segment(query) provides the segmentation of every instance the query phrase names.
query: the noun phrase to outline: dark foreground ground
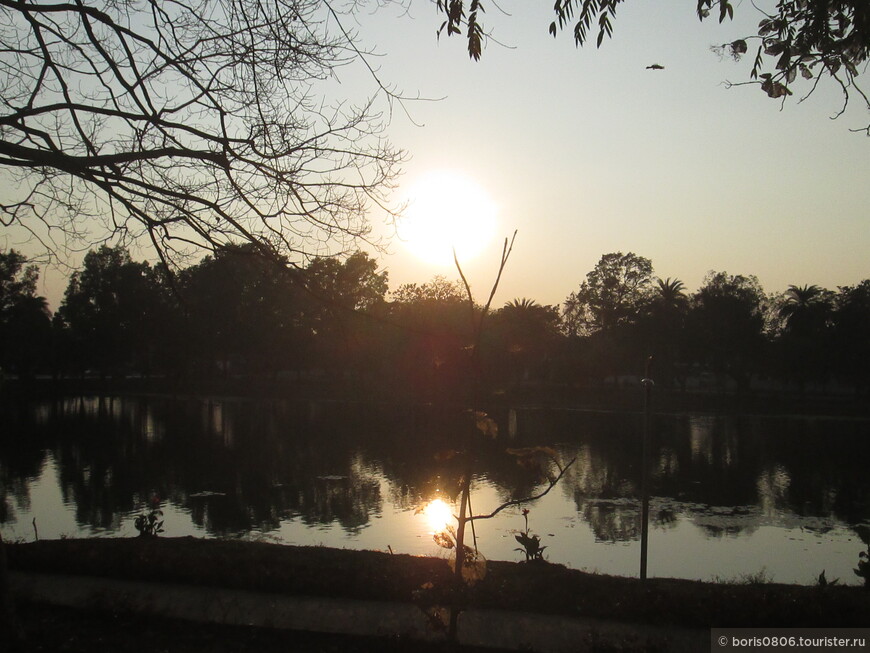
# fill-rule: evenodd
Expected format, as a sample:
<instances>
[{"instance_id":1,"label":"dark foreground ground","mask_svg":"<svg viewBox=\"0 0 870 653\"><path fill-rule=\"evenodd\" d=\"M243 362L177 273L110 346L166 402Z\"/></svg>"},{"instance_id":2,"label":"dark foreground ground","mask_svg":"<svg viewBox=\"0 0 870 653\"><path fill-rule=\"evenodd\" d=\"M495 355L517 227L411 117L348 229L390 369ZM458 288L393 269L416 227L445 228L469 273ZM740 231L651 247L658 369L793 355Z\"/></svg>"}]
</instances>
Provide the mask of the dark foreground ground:
<instances>
[{"instance_id":1,"label":"dark foreground ground","mask_svg":"<svg viewBox=\"0 0 870 653\"><path fill-rule=\"evenodd\" d=\"M96 612L83 609L62 608L44 605L19 604L16 610L24 631L24 640L18 647L19 652L72 653L94 653L102 651L117 653L400 653L415 651L422 653L446 653L446 646L418 642L310 633L261 628L197 623L137 614ZM475 649L463 649L463 653L475 653Z\"/></svg>"},{"instance_id":2,"label":"dark foreground ground","mask_svg":"<svg viewBox=\"0 0 870 653\"><path fill-rule=\"evenodd\" d=\"M667 579L638 580L585 573L548 563L525 564L489 561L485 579L457 594L451 592L451 574L446 560L381 553L188 538L50 540L6 546L10 569L211 586L311 596L412 602L423 607L434 604L447 605L452 601L467 606L586 617L680 629L708 629L712 627L870 627L870 593L861 587L808 587L774 584L719 584ZM26 650L41 651L217 652L230 651L420 651L424 653L444 650L446 645L200 624L120 613L112 614L21 604L17 607L27 635ZM649 650L644 648L593 648L589 650Z\"/></svg>"}]
</instances>

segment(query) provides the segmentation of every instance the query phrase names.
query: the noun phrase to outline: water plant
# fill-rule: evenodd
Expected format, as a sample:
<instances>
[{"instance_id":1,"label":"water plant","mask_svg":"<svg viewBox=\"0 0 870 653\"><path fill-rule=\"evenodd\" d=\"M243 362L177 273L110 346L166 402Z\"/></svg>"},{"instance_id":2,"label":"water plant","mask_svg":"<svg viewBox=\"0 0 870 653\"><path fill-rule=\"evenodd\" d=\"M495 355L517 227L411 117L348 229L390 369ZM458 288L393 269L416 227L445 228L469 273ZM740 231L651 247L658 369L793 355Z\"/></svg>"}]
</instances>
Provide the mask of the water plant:
<instances>
[{"instance_id":1,"label":"water plant","mask_svg":"<svg viewBox=\"0 0 870 653\"><path fill-rule=\"evenodd\" d=\"M773 576L768 573L766 567L762 567L759 571L752 573L742 573L738 575L736 582L738 584L754 586L771 584L774 580Z\"/></svg>"},{"instance_id":2,"label":"water plant","mask_svg":"<svg viewBox=\"0 0 870 653\"><path fill-rule=\"evenodd\" d=\"M163 517L163 512L160 508L160 498L153 494L150 501L151 507L147 513L142 513L135 518L134 525L139 533L139 537L155 537L164 531L163 526L164 522Z\"/></svg>"},{"instance_id":3,"label":"water plant","mask_svg":"<svg viewBox=\"0 0 870 653\"><path fill-rule=\"evenodd\" d=\"M147 513L141 514L135 518L134 525L139 532L139 537L155 537L163 532L163 526L164 522L162 509L156 508Z\"/></svg>"},{"instance_id":4,"label":"water plant","mask_svg":"<svg viewBox=\"0 0 870 653\"><path fill-rule=\"evenodd\" d=\"M854 573L858 576L864 579L865 588L870 589L870 544L868 544L868 550L859 552L859 559L857 564L857 568L854 569Z\"/></svg>"},{"instance_id":5,"label":"water plant","mask_svg":"<svg viewBox=\"0 0 870 653\"><path fill-rule=\"evenodd\" d=\"M529 509L523 508L522 513L525 523L525 530L520 532L515 538L523 547L515 550L525 554L527 562L539 560L544 561L543 552L547 547L541 545L541 541L540 536L530 534L528 520Z\"/></svg>"},{"instance_id":6,"label":"water plant","mask_svg":"<svg viewBox=\"0 0 870 653\"><path fill-rule=\"evenodd\" d=\"M729 585L742 585L757 586L770 584L774 582L773 576L768 573L766 567L762 567L759 571L752 573L753 572L740 573L734 576L726 577L716 574L711 577L710 582L718 584Z\"/></svg>"}]
</instances>

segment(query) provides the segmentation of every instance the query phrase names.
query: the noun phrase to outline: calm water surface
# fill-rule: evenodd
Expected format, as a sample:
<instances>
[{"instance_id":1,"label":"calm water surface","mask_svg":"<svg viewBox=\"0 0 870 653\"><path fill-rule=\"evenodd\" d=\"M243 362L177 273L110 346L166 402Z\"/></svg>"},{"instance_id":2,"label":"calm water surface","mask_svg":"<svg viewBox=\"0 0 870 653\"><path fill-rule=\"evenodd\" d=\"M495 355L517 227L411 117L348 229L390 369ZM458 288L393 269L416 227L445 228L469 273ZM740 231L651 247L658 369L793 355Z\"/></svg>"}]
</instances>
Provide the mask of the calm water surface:
<instances>
[{"instance_id":1,"label":"calm water surface","mask_svg":"<svg viewBox=\"0 0 870 653\"><path fill-rule=\"evenodd\" d=\"M436 498L453 507L461 476L459 460L443 454L461 446L468 416L427 408L402 409L342 404L149 399L85 398L17 407L3 414L4 432L0 437L0 526L4 539L31 541L35 523L40 538L134 536L133 518L156 496L165 515L165 536L224 537L430 555L446 555L433 541L439 510L425 509ZM870 421L811 418L678 416L656 415L653 421L652 489L649 572L651 576L730 580L762 571L776 582L812 584L823 569L828 579L857 585L853 571L870 529ZM635 577L639 569L641 415L572 411L515 410L498 415L499 438L478 440L472 500L474 513L489 512L504 501L539 492L547 486L543 475L521 468L505 449L550 445L563 463L577 459L560 483L545 497L529 505L529 530L541 536L548 560L580 569ZM489 559L520 560L514 535L525 526L519 506L476 524L479 550Z\"/></svg>"}]
</instances>

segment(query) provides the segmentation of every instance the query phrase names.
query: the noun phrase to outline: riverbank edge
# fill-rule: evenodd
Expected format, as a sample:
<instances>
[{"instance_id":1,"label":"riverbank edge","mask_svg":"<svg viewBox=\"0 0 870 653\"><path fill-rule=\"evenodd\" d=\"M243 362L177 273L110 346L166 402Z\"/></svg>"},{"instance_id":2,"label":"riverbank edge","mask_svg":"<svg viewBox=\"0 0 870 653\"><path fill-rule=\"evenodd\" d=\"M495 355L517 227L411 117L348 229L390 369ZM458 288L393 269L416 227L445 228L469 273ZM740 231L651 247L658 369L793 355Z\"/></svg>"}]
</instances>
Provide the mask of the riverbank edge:
<instances>
[{"instance_id":1,"label":"riverbank edge","mask_svg":"<svg viewBox=\"0 0 870 653\"><path fill-rule=\"evenodd\" d=\"M623 623L678 630L708 630L712 627L870 627L870 591L856 586L809 587L759 582L717 583L659 578L645 580L579 572L556 564L488 561L485 579L457 594L451 591L452 575L447 559L396 554L227 540L187 538L105 538L6 544L9 571L195 587L257 593L269 596L405 604L437 621L440 608L454 603L466 611L492 611Z\"/></svg>"}]
</instances>

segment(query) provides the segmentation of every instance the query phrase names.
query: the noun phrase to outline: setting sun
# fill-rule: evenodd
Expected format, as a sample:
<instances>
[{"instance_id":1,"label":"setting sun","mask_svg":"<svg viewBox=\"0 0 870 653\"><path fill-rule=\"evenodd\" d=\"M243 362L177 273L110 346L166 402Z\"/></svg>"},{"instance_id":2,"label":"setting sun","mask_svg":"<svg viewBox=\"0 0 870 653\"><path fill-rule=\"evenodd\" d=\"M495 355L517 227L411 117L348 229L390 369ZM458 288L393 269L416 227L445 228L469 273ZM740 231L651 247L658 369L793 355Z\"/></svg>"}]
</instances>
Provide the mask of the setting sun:
<instances>
[{"instance_id":1,"label":"setting sun","mask_svg":"<svg viewBox=\"0 0 870 653\"><path fill-rule=\"evenodd\" d=\"M427 263L444 266L453 264L453 248L461 262L473 258L480 253L491 240L495 231L496 206L485 190L470 178L460 173L451 171L438 171L422 176L412 187L407 195L408 205L405 214L399 223L398 231L400 239L411 253Z\"/></svg>"}]
</instances>

